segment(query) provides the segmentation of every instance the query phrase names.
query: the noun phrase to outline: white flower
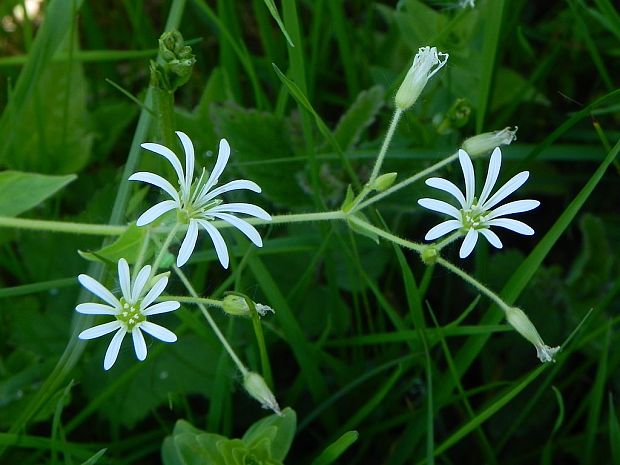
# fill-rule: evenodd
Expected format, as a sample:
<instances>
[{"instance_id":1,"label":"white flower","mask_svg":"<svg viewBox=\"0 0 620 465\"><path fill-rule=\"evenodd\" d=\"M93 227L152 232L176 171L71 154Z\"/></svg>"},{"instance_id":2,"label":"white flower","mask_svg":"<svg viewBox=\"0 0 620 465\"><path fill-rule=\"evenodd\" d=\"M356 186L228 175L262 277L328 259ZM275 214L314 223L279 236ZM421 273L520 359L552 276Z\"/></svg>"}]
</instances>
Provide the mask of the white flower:
<instances>
[{"instance_id":1,"label":"white flower","mask_svg":"<svg viewBox=\"0 0 620 465\"><path fill-rule=\"evenodd\" d=\"M502 248L502 243L497 235L489 227L501 227L525 235L531 235L535 233L531 227L517 220L503 217L510 214L525 212L540 206L540 202L535 200L521 200L510 202L499 207L493 208L525 183L529 176L529 171L523 171L513 177L491 196L491 192L498 178L501 164L501 152L500 148L495 148L491 156L486 180L481 194L479 198L474 197L475 191L475 178L473 165L469 156L463 149L459 150L459 160L463 171L465 182L465 195L451 182L442 178L430 178L426 180L426 185L447 192L456 198L460 205L460 209L440 200L424 198L417 201L423 207L451 216L453 219L441 223L429 230L424 239L431 241L458 229L466 236L460 248L459 256L464 259L471 253L476 244L479 234L483 235L491 245L497 248Z\"/></svg>"},{"instance_id":2,"label":"white flower","mask_svg":"<svg viewBox=\"0 0 620 465\"><path fill-rule=\"evenodd\" d=\"M151 305L164 290L168 282L168 276L162 276L150 287L147 282L150 278L151 266L143 266L132 283L129 268L126 259L119 259L118 264L118 275L122 296L119 300L104 286L92 277L81 273L78 277L79 283L106 303L84 303L77 305L76 311L83 314L98 315L110 315L116 317L115 321L110 322L96 326L81 332L78 337L86 340L96 338L107 334L116 331L105 354L104 363L104 369L108 370L116 361L122 341L127 333L131 333L137 358L141 361L145 359L147 354L147 349L142 330L165 342L174 342L178 339L174 333L163 327L148 321L147 316L169 312L178 309L181 305L176 301L167 301Z\"/></svg>"},{"instance_id":3,"label":"white flower","mask_svg":"<svg viewBox=\"0 0 620 465\"><path fill-rule=\"evenodd\" d=\"M240 230L258 247L262 247L262 240L257 230L247 222L233 215L235 213L247 214L267 221L271 221L271 216L260 207L246 203L224 203L218 196L229 191L245 189L260 193L262 189L255 183L248 180L234 180L214 189L228 161L230 154L230 147L225 138L220 141L217 160L213 170L205 182L205 168L197 180L193 177L195 160L193 143L185 133L176 131L185 151L185 171L176 155L167 147L154 143L142 143L142 147L164 157L173 166L178 178L178 190L169 182L160 176L149 172L139 172L130 176L129 180L146 182L158 187L167 193L172 199L163 201L150 208L139 217L136 224L142 226L152 222L167 212L176 209L182 222L188 223L188 228L177 257L177 266L181 266L187 262L193 251L197 240L199 225L206 230L214 244L220 262L224 268L228 268L229 260L227 248L221 233L209 222L215 218L225 221Z\"/></svg>"},{"instance_id":4,"label":"white flower","mask_svg":"<svg viewBox=\"0 0 620 465\"><path fill-rule=\"evenodd\" d=\"M413 105L426 85L429 79L445 65L449 56L447 53L438 52L436 47L427 46L419 48L418 53L415 55L414 60L395 96L395 104L399 109L404 111Z\"/></svg>"}]
</instances>

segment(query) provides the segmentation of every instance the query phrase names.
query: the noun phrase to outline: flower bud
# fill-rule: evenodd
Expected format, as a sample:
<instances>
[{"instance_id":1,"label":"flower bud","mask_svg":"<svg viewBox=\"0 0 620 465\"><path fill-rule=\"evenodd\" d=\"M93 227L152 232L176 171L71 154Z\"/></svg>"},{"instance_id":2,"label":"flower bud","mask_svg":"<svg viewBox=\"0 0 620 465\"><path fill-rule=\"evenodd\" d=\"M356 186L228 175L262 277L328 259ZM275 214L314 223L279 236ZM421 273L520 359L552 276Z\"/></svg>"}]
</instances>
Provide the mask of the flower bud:
<instances>
[{"instance_id":1,"label":"flower bud","mask_svg":"<svg viewBox=\"0 0 620 465\"><path fill-rule=\"evenodd\" d=\"M516 307L512 307L506 311L506 317L510 325L525 338L535 346L539 360L544 363L545 362L555 361L554 358L555 353L559 351L560 347L558 346L553 348L545 345L543 341L532 322L522 310Z\"/></svg>"},{"instance_id":2,"label":"flower bud","mask_svg":"<svg viewBox=\"0 0 620 465\"><path fill-rule=\"evenodd\" d=\"M413 63L408 72L395 97L395 103L397 108L403 111L411 107L415 102L431 77L440 69L445 65L449 56L447 53L438 52L436 48L427 46L420 48L414 59Z\"/></svg>"},{"instance_id":3,"label":"flower bud","mask_svg":"<svg viewBox=\"0 0 620 465\"><path fill-rule=\"evenodd\" d=\"M280 414L280 409L274 395L273 394L265 382L262 376L255 372L246 372L244 376L243 384L246 391L255 399L259 402L263 408L273 410L276 414Z\"/></svg>"},{"instance_id":4,"label":"flower bud","mask_svg":"<svg viewBox=\"0 0 620 465\"><path fill-rule=\"evenodd\" d=\"M173 92L189 80L195 60L191 47L185 46L182 35L177 31L169 31L162 34L159 40L159 51L164 63L151 61L151 81L152 85L169 92Z\"/></svg>"},{"instance_id":5,"label":"flower bud","mask_svg":"<svg viewBox=\"0 0 620 465\"><path fill-rule=\"evenodd\" d=\"M227 294L223 300L223 310L230 315L239 316L250 316L250 310L246 298L240 295L234 294ZM252 302L256 311L261 317L266 315L268 312L275 313L275 312L270 306Z\"/></svg>"},{"instance_id":6,"label":"flower bud","mask_svg":"<svg viewBox=\"0 0 620 465\"><path fill-rule=\"evenodd\" d=\"M514 129L510 127L507 127L502 130L484 133L471 137L465 140L462 145L462 149L464 150L473 158L477 156L483 155L501 145L509 145L512 141L516 140L516 133L519 127L515 126Z\"/></svg>"},{"instance_id":7,"label":"flower bud","mask_svg":"<svg viewBox=\"0 0 620 465\"><path fill-rule=\"evenodd\" d=\"M423 263L428 266L434 265L439 257L439 253L436 247L432 246L426 246L420 253L420 257Z\"/></svg>"},{"instance_id":8,"label":"flower bud","mask_svg":"<svg viewBox=\"0 0 620 465\"><path fill-rule=\"evenodd\" d=\"M371 188L376 191L380 192L384 191L392 186L397 176L397 172L392 172L381 175L376 178L372 184Z\"/></svg>"}]
</instances>

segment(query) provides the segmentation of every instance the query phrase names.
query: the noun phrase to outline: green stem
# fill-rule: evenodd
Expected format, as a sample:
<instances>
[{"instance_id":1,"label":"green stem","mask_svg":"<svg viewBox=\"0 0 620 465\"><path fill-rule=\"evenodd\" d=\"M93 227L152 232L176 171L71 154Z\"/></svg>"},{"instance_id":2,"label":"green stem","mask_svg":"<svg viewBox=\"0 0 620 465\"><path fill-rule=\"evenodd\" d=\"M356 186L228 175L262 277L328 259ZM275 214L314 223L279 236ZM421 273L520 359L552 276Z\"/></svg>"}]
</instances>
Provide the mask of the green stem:
<instances>
[{"instance_id":1,"label":"green stem","mask_svg":"<svg viewBox=\"0 0 620 465\"><path fill-rule=\"evenodd\" d=\"M80 234L110 236L117 236L122 234L126 231L126 226L121 226L97 224L90 224L70 222L51 221L20 218L13 218L0 216L0 228L4 227L16 229L39 230L52 232L56 232Z\"/></svg>"},{"instance_id":2,"label":"green stem","mask_svg":"<svg viewBox=\"0 0 620 465\"><path fill-rule=\"evenodd\" d=\"M494 302L506 313L511 307L502 300L499 296L484 285L456 266L441 257L437 257L437 263L455 274L488 297Z\"/></svg>"},{"instance_id":3,"label":"green stem","mask_svg":"<svg viewBox=\"0 0 620 465\"><path fill-rule=\"evenodd\" d=\"M154 91L154 102L155 106L157 131L162 144L167 147L174 147L174 138L173 136L175 127L174 122L174 96L172 92L156 87Z\"/></svg>"},{"instance_id":4,"label":"green stem","mask_svg":"<svg viewBox=\"0 0 620 465\"><path fill-rule=\"evenodd\" d=\"M462 236L462 234L459 230L435 244L434 247L437 251L439 251L451 243L455 240Z\"/></svg>"},{"instance_id":5,"label":"green stem","mask_svg":"<svg viewBox=\"0 0 620 465\"><path fill-rule=\"evenodd\" d=\"M424 170L396 184L390 188L382 192L359 204L355 209L350 211L360 210L371 204L376 202L413 183L442 167L450 163L458 158L458 152L457 152Z\"/></svg>"},{"instance_id":6,"label":"green stem","mask_svg":"<svg viewBox=\"0 0 620 465\"><path fill-rule=\"evenodd\" d=\"M168 248L176 233L179 228L179 224L178 221L172 229L171 229L166 238L160 249L159 253L153 263L151 271L151 279L155 275L164 256L168 252Z\"/></svg>"},{"instance_id":7,"label":"green stem","mask_svg":"<svg viewBox=\"0 0 620 465\"><path fill-rule=\"evenodd\" d=\"M359 227L386 239L396 244L415 251L420 252L426 250L428 246L401 238L391 233L385 231L355 216L350 216L347 220L355 224Z\"/></svg>"},{"instance_id":8,"label":"green stem","mask_svg":"<svg viewBox=\"0 0 620 465\"><path fill-rule=\"evenodd\" d=\"M178 301L182 303L191 303L196 304L200 303L213 307L223 308L223 302L224 301L210 298L192 297L185 296L165 295L155 300L159 301Z\"/></svg>"},{"instance_id":9,"label":"green stem","mask_svg":"<svg viewBox=\"0 0 620 465\"><path fill-rule=\"evenodd\" d=\"M267 385L271 388L273 388L273 379L268 355L260 318L253 301L245 296L246 302L250 310L250 314L259 350L261 360L262 372L263 377Z\"/></svg>"},{"instance_id":10,"label":"green stem","mask_svg":"<svg viewBox=\"0 0 620 465\"><path fill-rule=\"evenodd\" d=\"M205 306L199 300L196 303L207 321L229 355L238 368L244 378L248 374L248 370L238 357L218 327ZM172 267L181 280L194 299L200 299L192 285L183 272L175 265Z\"/></svg>"}]
</instances>

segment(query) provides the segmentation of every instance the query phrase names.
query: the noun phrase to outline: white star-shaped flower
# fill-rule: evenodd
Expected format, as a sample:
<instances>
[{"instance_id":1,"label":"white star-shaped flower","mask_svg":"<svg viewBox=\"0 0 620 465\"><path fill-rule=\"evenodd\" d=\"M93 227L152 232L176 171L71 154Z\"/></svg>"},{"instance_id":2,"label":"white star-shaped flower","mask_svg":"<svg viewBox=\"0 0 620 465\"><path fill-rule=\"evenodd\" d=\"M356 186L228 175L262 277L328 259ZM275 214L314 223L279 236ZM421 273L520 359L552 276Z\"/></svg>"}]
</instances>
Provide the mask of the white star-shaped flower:
<instances>
[{"instance_id":1,"label":"white star-shaped flower","mask_svg":"<svg viewBox=\"0 0 620 465\"><path fill-rule=\"evenodd\" d=\"M80 333L78 337L85 340L96 338L107 334L116 331L105 354L104 363L104 370L109 370L116 361L123 339L127 333L131 333L136 356L141 361L146 359L147 349L142 330L165 342L174 342L178 339L173 332L159 325L147 321L147 317L176 310L180 307L179 301L167 301L151 305L164 290L169 280L165 275L161 277L151 286L147 285L152 267L148 265L143 267L132 283L128 264L125 259L119 259L118 264L118 275L122 296L119 300L108 289L95 279L82 273L78 277L79 283L106 303L83 303L76 306L76 311L83 314L96 315L110 315L116 317L114 321L95 326Z\"/></svg>"},{"instance_id":2,"label":"white star-shaped flower","mask_svg":"<svg viewBox=\"0 0 620 465\"><path fill-rule=\"evenodd\" d=\"M160 188L170 196L172 200L164 200L145 211L138 219L136 225L142 226L150 223L169 211L177 209L180 220L188 224L187 232L181 245L177 259L177 266L180 267L188 261L195 247L198 235L199 226L206 230L214 244L218 258L224 268L228 268L229 260L227 248L222 234L209 222L216 218L225 221L241 231L258 247L262 247L262 240L257 230L247 222L233 215L240 213L271 221L271 216L260 207L246 203L225 203L217 197L229 191L245 189L260 193L262 189L255 183L248 180L235 180L215 188L230 156L230 147L226 139L221 139L216 164L205 182L205 168L197 180L193 177L195 161L194 148L188 136L180 131L175 132L182 143L185 153L185 171L176 155L167 147L154 143L142 143L141 147L164 157L173 166L178 178L178 191L170 182L158 175L148 172L139 172L130 176L129 180L146 182Z\"/></svg>"},{"instance_id":3,"label":"white star-shaped flower","mask_svg":"<svg viewBox=\"0 0 620 465\"><path fill-rule=\"evenodd\" d=\"M448 215L453 218L437 225L429 230L424 239L431 241L458 229L466 236L458 253L461 258L467 257L473 250L477 242L479 234L483 235L491 245L497 248L502 248L502 243L499 238L490 228L495 227L505 228L524 235L534 235L534 230L523 222L509 218L502 218L507 215L529 211L539 206L540 202L536 200L518 200L495 207L503 200L515 191L526 182L529 176L528 170L521 172L514 176L492 195L490 195L498 178L501 165L501 152L500 148L495 148L491 156L486 180L480 197L475 198L475 178L473 165L469 156L464 150L459 150L459 159L463 172L465 183L465 195L451 182L442 178L430 178L425 181L428 186L444 191L454 196L460 205L460 209L446 202L440 200L425 198L418 200L419 206Z\"/></svg>"}]
</instances>

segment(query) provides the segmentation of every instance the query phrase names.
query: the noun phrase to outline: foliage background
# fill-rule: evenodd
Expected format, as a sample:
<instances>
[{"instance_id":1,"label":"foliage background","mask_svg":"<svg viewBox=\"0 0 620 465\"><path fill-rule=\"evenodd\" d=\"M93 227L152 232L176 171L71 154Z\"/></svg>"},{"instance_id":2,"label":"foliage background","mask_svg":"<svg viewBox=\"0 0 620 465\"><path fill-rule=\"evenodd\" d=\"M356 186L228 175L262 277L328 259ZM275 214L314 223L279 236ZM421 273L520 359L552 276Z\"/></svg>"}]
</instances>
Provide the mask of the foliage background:
<instances>
[{"instance_id":1,"label":"foliage background","mask_svg":"<svg viewBox=\"0 0 620 465\"><path fill-rule=\"evenodd\" d=\"M502 252L481 247L461 266L527 312L549 345L561 344L583 322L555 363L540 368L530 345L501 321L501 313L444 269L425 268L414 254L358 236L340 222L264 227L265 246L258 251L230 232L234 255L229 272L221 269L206 242L190 263L192 281L202 294L215 297L232 288L276 309L276 316L264 321L277 399L297 412L298 428L286 463L308 463L346 431L358 430L359 438L340 459L341 463L580 463L620 463L620 429L618 425L618 339L620 218L617 159L606 172L596 171L619 138L620 13L610 0L538 2L519 0L481 0L471 9L450 1L286 0L276 3L295 48L289 46L263 1L50 1L26 19L15 12L19 1L5 0L0 5L0 168L69 177L59 178L58 193L24 212L10 209L19 202L0 190L0 215L102 224L131 222L155 193L134 188L120 201L119 189L135 134L152 141L156 133L137 124L140 107L117 89L118 85L141 101L148 85L148 59L155 57L158 38L173 15L198 59L191 79L176 95L176 127L188 133L207 168L219 138L227 137L235 151L230 175L251 178L263 186L262 206L274 213L319 211L341 205L347 184L366 180L392 114L391 100L419 46L434 45L451 55L446 68L432 81L399 126L384 168L405 177L454 152L465 137L511 125L519 125L518 140L504 150L503 179L525 168L532 176L520 196L543 202L526 220L538 232L532 239L506 235ZM102 237L0 228L0 416L2 463L81 463L103 448L107 450L97 463L153 463L159 460L162 441L181 417L202 430L236 438L264 414L242 389L232 365L194 308L186 306L166 322L180 336L177 345L150 345L147 361L137 364L128 344L110 373L100 368L107 341L77 343L72 335L79 289L75 277L89 266L76 252L99 249ZM415 201L429 192L421 182L376 205L389 230L419 241L438 218L421 211ZM251 367L259 369L259 357L250 323L215 313L218 323ZM273 63L297 84L318 115L317 119L291 96L274 71ZM437 130L447 111L461 97L470 113L447 131ZM342 149L358 179L352 180L340 161L333 139ZM458 166L451 165L440 174L460 182ZM156 169L152 158L140 157L140 167ZM329 141L317 123L319 116L334 138ZM320 184L312 185L312 170L319 172ZM457 262L453 248L445 256Z\"/></svg>"}]
</instances>

